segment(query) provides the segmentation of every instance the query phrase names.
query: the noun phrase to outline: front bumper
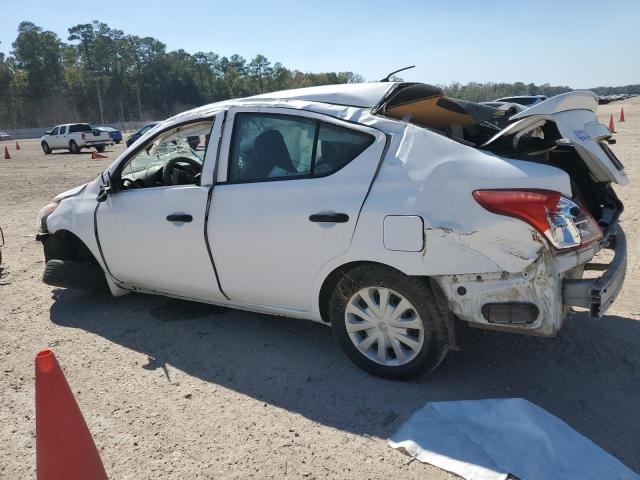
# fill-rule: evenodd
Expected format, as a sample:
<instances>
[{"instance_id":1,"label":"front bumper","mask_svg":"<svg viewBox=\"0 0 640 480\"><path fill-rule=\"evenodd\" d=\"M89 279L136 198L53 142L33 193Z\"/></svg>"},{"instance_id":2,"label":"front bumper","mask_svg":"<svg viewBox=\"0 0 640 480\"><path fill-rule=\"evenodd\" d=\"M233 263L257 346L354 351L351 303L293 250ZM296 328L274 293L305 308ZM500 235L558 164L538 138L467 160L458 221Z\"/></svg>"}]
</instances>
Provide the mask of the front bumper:
<instances>
[{"instance_id":1,"label":"front bumper","mask_svg":"<svg viewBox=\"0 0 640 480\"><path fill-rule=\"evenodd\" d=\"M617 230L608 236L606 248L614 250L615 254L613 259L602 276L598 278L582 279L565 279L563 283L563 298L566 305L588 308L591 318L600 318L616 299L622 288L626 272L627 262L627 246L625 234L622 229L618 226Z\"/></svg>"}]
</instances>

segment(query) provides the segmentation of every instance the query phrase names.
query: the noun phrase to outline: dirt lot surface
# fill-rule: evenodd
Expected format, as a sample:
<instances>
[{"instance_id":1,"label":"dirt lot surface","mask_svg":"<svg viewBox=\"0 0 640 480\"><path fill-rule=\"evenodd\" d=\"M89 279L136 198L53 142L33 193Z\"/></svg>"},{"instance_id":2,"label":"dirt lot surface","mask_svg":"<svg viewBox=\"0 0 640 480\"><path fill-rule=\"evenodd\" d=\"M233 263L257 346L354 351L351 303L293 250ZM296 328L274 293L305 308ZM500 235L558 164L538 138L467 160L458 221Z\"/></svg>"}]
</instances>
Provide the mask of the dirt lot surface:
<instances>
[{"instance_id":1,"label":"dirt lot surface","mask_svg":"<svg viewBox=\"0 0 640 480\"><path fill-rule=\"evenodd\" d=\"M34 356L39 349L53 348L66 374L98 446L107 471L112 479L203 478L453 478L437 468L415 462L387 446L385 440L410 414L430 401L522 396L558 416L634 469L640 471L640 243L640 194L637 183L640 173L640 99L600 106L600 117L606 121L624 105L627 122L616 124L618 144L613 146L631 178L630 187L618 189L626 207L622 223L628 233L629 261L626 284L622 294L605 318L592 322L581 313L569 321L558 337L547 339L472 331L465 351L451 354L433 376L408 383L389 382L365 374L342 356L327 327L302 321L247 313L152 296L130 295L118 298L91 295L50 287L40 282L44 265L41 245L34 240L36 212L60 192L92 179L124 150L122 145L107 151L108 160L91 160L89 153L74 155L64 152L44 156L37 141L20 141L21 150L16 151L14 142L0 142L0 151L7 145L13 159L0 161L0 222L6 239L0 276L0 479L35 479Z\"/></svg>"}]
</instances>

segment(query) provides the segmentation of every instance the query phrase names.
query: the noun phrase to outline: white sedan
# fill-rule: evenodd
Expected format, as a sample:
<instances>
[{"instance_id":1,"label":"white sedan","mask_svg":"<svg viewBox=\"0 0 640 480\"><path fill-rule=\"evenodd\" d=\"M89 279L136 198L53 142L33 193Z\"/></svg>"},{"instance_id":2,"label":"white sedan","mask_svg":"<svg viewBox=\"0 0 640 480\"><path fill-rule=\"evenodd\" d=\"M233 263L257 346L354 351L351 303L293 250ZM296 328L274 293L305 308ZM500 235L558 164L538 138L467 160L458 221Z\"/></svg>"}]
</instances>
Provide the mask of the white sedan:
<instances>
[{"instance_id":1,"label":"white sedan","mask_svg":"<svg viewBox=\"0 0 640 480\"><path fill-rule=\"evenodd\" d=\"M450 349L456 349L456 325L463 321L475 327L546 336L556 334L573 306L587 308L592 317L600 317L615 299L623 283L626 264L626 240L617 220L623 208L611 185L628 183L623 167L609 147L611 132L596 120L597 97L589 92L573 92L553 97L511 117L505 129L495 125L496 108L445 97L440 89L424 84L391 82L314 87L222 102L191 110L158 124L128 148L108 169L90 183L59 195L40 212L38 221L46 259L44 281L50 285L84 289L109 289L115 295L144 292L329 323L340 346L352 360L367 371L390 378L406 378L435 368ZM603 247L615 250L614 258L599 278L581 278L592 257Z\"/></svg>"}]
</instances>

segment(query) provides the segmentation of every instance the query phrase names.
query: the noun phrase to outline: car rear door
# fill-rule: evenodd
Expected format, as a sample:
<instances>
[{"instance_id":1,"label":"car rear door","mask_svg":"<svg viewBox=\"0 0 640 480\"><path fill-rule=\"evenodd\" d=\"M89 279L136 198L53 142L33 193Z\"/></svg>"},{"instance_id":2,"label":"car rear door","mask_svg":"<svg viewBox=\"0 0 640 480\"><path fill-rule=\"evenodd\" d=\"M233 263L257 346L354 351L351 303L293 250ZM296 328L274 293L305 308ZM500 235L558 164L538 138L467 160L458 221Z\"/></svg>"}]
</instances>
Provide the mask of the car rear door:
<instances>
[{"instance_id":1,"label":"car rear door","mask_svg":"<svg viewBox=\"0 0 640 480\"><path fill-rule=\"evenodd\" d=\"M219 161L218 182L214 188L208 227L209 238L223 290L229 299L235 302L305 311L310 309L312 287L321 268L332 259L348 251L360 211L383 154L386 138L382 132L366 126L344 122L328 116L294 109L237 107L229 110Z\"/></svg>"}]
</instances>

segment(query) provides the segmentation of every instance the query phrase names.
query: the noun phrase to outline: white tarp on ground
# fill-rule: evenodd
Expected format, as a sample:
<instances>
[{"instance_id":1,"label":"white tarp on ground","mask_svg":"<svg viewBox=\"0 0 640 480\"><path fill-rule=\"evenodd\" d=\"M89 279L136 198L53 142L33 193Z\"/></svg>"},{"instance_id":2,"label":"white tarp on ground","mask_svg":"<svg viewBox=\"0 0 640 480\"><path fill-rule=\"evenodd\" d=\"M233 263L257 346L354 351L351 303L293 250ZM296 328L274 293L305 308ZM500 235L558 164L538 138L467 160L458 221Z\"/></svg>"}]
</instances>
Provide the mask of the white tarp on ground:
<instances>
[{"instance_id":1,"label":"white tarp on ground","mask_svg":"<svg viewBox=\"0 0 640 480\"><path fill-rule=\"evenodd\" d=\"M404 449L408 454L418 460L457 474L467 479L480 480L504 480L510 474L524 480L570 479L581 480L593 479L602 480L639 480L640 476L633 472L612 456L558 418L524 399L513 398L428 403L408 419L388 442L391 447Z\"/></svg>"}]
</instances>

